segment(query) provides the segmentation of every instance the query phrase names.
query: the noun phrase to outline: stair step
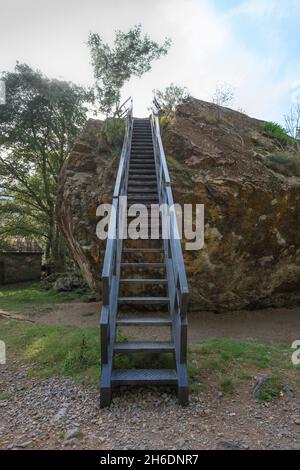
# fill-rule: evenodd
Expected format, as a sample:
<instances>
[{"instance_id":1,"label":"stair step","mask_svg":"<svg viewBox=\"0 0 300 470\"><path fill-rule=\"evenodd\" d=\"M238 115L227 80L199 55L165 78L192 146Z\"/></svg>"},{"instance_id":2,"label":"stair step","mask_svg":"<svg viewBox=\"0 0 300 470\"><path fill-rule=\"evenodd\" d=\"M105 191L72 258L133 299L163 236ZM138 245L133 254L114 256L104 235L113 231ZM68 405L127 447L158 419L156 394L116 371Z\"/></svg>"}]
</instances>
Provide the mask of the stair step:
<instances>
[{"instance_id":1,"label":"stair step","mask_svg":"<svg viewBox=\"0 0 300 470\"><path fill-rule=\"evenodd\" d=\"M118 303L121 304L133 303L136 304L165 304L169 303L169 297L119 297L118 299Z\"/></svg>"},{"instance_id":2,"label":"stair step","mask_svg":"<svg viewBox=\"0 0 300 470\"><path fill-rule=\"evenodd\" d=\"M145 132L152 135L151 126L134 126L133 129L133 134L136 133L145 133Z\"/></svg>"},{"instance_id":3,"label":"stair step","mask_svg":"<svg viewBox=\"0 0 300 470\"><path fill-rule=\"evenodd\" d=\"M152 189L152 187L147 187L143 188L143 194L156 194L157 196L157 189L154 185ZM128 194L127 194L129 197L129 194L134 193L141 193L141 188L137 187L133 187L129 186L128 189Z\"/></svg>"},{"instance_id":4,"label":"stair step","mask_svg":"<svg viewBox=\"0 0 300 470\"><path fill-rule=\"evenodd\" d=\"M145 180L151 180L152 183L157 183L156 175L139 175L135 178L133 175L129 175L129 180L127 181L131 184L133 182L137 182L142 183L144 179Z\"/></svg>"},{"instance_id":5,"label":"stair step","mask_svg":"<svg viewBox=\"0 0 300 470\"><path fill-rule=\"evenodd\" d=\"M147 284L156 284L158 285L163 284L167 284L167 279L146 279L138 278L134 278L132 279L120 279L121 284L122 283L131 284L138 284L142 285Z\"/></svg>"},{"instance_id":6,"label":"stair step","mask_svg":"<svg viewBox=\"0 0 300 470\"><path fill-rule=\"evenodd\" d=\"M164 252L164 249L162 248L123 248L123 252L126 253L147 253L160 253Z\"/></svg>"},{"instance_id":7,"label":"stair step","mask_svg":"<svg viewBox=\"0 0 300 470\"><path fill-rule=\"evenodd\" d=\"M140 169L144 168L151 169L155 169L155 165L154 161L152 162L143 162L139 163L133 162L131 160L130 165L130 169Z\"/></svg>"},{"instance_id":8,"label":"stair step","mask_svg":"<svg viewBox=\"0 0 300 470\"><path fill-rule=\"evenodd\" d=\"M128 204L141 203L159 203L157 195L152 195L154 196L148 195L142 195L136 194L138 195L128 195Z\"/></svg>"},{"instance_id":9,"label":"stair step","mask_svg":"<svg viewBox=\"0 0 300 470\"><path fill-rule=\"evenodd\" d=\"M142 174L154 174L154 175L156 174L155 169L156 168L150 169L144 168L146 169L137 169L133 171L130 171L130 173L140 174L144 175Z\"/></svg>"},{"instance_id":10,"label":"stair step","mask_svg":"<svg viewBox=\"0 0 300 470\"><path fill-rule=\"evenodd\" d=\"M146 184L145 186L141 184L142 185L132 185L128 186L128 194L131 193L139 193L143 192L143 194L147 194L150 193L158 195L157 194L157 189L156 185L152 185Z\"/></svg>"},{"instance_id":11,"label":"stair step","mask_svg":"<svg viewBox=\"0 0 300 470\"><path fill-rule=\"evenodd\" d=\"M170 318L148 317L150 318L141 317L139 318L125 318L117 319L116 324L119 326L171 326L172 322Z\"/></svg>"},{"instance_id":12,"label":"stair step","mask_svg":"<svg viewBox=\"0 0 300 470\"><path fill-rule=\"evenodd\" d=\"M145 165L149 166L150 165L155 166L155 162L154 158L150 159L146 159L142 158L138 159L132 158L130 160L130 165L141 165L145 166Z\"/></svg>"},{"instance_id":13,"label":"stair step","mask_svg":"<svg viewBox=\"0 0 300 470\"><path fill-rule=\"evenodd\" d=\"M133 200L140 200L153 201L157 201L158 203L158 197L157 192L146 193L145 195L144 191L142 194L140 190L139 192L135 193L135 192L131 194L128 191L127 198L128 196L128 201Z\"/></svg>"},{"instance_id":14,"label":"stair step","mask_svg":"<svg viewBox=\"0 0 300 470\"><path fill-rule=\"evenodd\" d=\"M120 343L114 343L114 352L126 353L129 352L173 352L175 349L174 344L170 342L124 342Z\"/></svg>"},{"instance_id":15,"label":"stair step","mask_svg":"<svg viewBox=\"0 0 300 470\"><path fill-rule=\"evenodd\" d=\"M144 369L146 370L138 369L125 369L121 370L116 370L112 371L112 377L111 375L112 384L120 386L121 385L152 384L163 384L170 385L177 384L177 374L175 370L169 369Z\"/></svg>"},{"instance_id":16,"label":"stair step","mask_svg":"<svg viewBox=\"0 0 300 470\"><path fill-rule=\"evenodd\" d=\"M137 262L129 263L131 262L122 262L121 265L121 267L125 267L140 268L160 268L165 267L165 263L154 263L146 262L144 263L140 262L135 263Z\"/></svg>"},{"instance_id":17,"label":"stair step","mask_svg":"<svg viewBox=\"0 0 300 470\"><path fill-rule=\"evenodd\" d=\"M137 180L133 180L133 182L132 180L129 186L128 184L128 188L130 187L134 187L145 186L151 188L153 187L154 188L157 190L157 184L155 183L149 182L147 181L145 182Z\"/></svg>"},{"instance_id":18,"label":"stair step","mask_svg":"<svg viewBox=\"0 0 300 470\"><path fill-rule=\"evenodd\" d=\"M153 149L153 144L151 143L147 144L142 142L136 142L131 144L131 150L147 150L152 151Z\"/></svg>"},{"instance_id":19,"label":"stair step","mask_svg":"<svg viewBox=\"0 0 300 470\"><path fill-rule=\"evenodd\" d=\"M152 214L151 213L151 212L145 215L138 215L140 216L134 215L128 215L127 217L127 221L128 219L132 219L134 220L138 217L139 220L144 221L148 221L148 224L152 222L158 222L161 220L159 212L159 210L157 210ZM152 217L150 216L152 215Z\"/></svg>"}]
</instances>

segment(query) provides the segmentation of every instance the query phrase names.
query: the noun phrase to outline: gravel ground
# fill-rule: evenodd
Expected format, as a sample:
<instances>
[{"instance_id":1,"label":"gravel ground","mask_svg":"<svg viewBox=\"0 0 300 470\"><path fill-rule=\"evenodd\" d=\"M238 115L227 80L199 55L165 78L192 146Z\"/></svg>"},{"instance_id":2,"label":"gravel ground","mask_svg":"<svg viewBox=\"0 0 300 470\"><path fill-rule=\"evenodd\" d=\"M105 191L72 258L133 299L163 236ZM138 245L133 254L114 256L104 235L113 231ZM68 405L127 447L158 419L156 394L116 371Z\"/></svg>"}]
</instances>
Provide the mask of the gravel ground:
<instances>
[{"instance_id":1,"label":"gravel ground","mask_svg":"<svg viewBox=\"0 0 300 470\"><path fill-rule=\"evenodd\" d=\"M262 404L254 401L252 387L246 386L235 397L223 395L211 385L209 389L191 397L190 405L185 408L178 406L175 395L171 390L144 389L128 390L124 389L115 393L112 407L100 411L99 404L99 397L97 389L78 384L67 378L52 378L30 377L30 366L17 362L0 367L0 387L2 399L0 403L0 449L32 448L37 449L149 449L292 449L300 450L300 404L298 398L285 396L268 404Z\"/></svg>"}]
</instances>

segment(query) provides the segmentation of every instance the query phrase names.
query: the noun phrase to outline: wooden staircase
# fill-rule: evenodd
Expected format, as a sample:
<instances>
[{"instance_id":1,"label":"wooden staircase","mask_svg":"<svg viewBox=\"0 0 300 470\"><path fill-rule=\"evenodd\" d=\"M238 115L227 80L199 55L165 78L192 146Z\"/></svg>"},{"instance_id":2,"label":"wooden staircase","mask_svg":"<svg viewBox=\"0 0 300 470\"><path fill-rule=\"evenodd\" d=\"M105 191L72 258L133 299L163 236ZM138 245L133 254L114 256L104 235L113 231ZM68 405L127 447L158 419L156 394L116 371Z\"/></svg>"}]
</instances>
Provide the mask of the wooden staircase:
<instances>
[{"instance_id":1,"label":"wooden staircase","mask_svg":"<svg viewBox=\"0 0 300 470\"><path fill-rule=\"evenodd\" d=\"M113 199L113 211L110 220L102 278L103 282L103 304L100 323L101 335L101 382L100 403L101 407L110 406L113 386L148 384L177 386L179 402L184 406L188 401L188 389L186 360L187 338L187 321L186 317L188 289L177 225L168 170L160 135L158 115L157 109L154 104L151 118L143 119L132 118L132 105L127 111L127 125ZM119 369L115 366L117 355L125 354L132 355L137 353L147 355L171 355L172 368L141 368ZM139 239L122 239L123 229L120 222L127 222L128 227L138 215L123 210L120 202L122 196L127 196L128 207L142 204L153 212L141 213ZM131 327L143 330L142 341L118 341L119 329ZM149 340L148 327L164 329L170 334L167 341L157 341ZM162 231L163 218L170 228L167 238ZM161 213L158 206L165 203L168 210Z\"/></svg>"}]
</instances>

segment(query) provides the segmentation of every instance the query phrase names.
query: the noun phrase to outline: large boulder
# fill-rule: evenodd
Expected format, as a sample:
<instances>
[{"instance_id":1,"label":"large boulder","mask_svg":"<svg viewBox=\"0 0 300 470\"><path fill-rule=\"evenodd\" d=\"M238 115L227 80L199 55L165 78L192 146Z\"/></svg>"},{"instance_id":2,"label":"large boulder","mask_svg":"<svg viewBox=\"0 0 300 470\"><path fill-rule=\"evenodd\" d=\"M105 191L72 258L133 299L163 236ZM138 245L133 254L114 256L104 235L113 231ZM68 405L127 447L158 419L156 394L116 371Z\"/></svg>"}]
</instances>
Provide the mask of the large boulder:
<instances>
[{"instance_id":1,"label":"large boulder","mask_svg":"<svg viewBox=\"0 0 300 470\"><path fill-rule=\"evenodd\" d=\"M235 111L193 99L178 107L173 119L162 119L162 134L172 180L174 198L177 203L205 204L205 247L200 251L184 252L191 294L190 308L217 311L235 309L290 305L300 304L300 219L300 178L293 176L287 177L271 168L268 163L268 156L290 150L265 131L261 122ZM70 155L62 171L58 200L58 215L72 255L79 265L87 282L93 288L99 291L104 245L96 238L96 207L103 202L110 202L118 160L117 153L113 151L101 134L102 122L90 120Z\"/></svg>"}]
</instances>

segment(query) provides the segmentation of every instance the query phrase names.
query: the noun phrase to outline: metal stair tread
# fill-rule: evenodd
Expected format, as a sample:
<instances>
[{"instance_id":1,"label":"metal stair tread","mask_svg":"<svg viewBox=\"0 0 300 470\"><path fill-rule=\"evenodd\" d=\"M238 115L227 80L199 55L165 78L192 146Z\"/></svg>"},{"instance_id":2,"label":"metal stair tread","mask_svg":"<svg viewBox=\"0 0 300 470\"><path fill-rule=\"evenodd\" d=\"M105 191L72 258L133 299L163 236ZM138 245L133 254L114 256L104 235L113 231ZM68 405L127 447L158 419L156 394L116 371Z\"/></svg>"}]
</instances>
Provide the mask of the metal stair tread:
<instances>
[{"instance_id":1,"label":"metal stair tread","mask_svg":"<svg viewBox=\"0 0 300 470\"><path fill-rule=\"evenodd\" d=\"M169 302L169 297L143 297L134 296L130 297L118 297L118 302L119 304L136 303L141 304L139 303L146 304L165 304Z\"/></svg>"},{"instance_id":2,"label":"metal stair tread","mask_svg":"<svg viewBox=\"0 0 300 470\"><path fill-rule=\"evenodd\" d=\"M114 352L128 352L126 351L135 352L150 352L154 351L167 352L173 352L175 349L174 343L170 342L146 342L114 342Z\"/></svg>"},{"instance_id":3,"label":"metal stair tread","mask_svg":"<svg viewBox=\"0 0 300 470\"><path fill-rule=\"evenodd\" d=\"M170 369L121 369L119 370L113 370L111 379L114 385L145 384L150 383L154 384L156 383L173 384L177 384L177 375L176 370Z\"/></svg>"},{"instance_id":4,"label":"metal stair tread","mask_svg":"<svg viewBox=\"0 0 300 470\"><path fill-rule=\"evenodd\" d=\"M130 317L126 317L128 318L123 318L117 319L116 324L119 326L171 326L172 322L170 318L152 317L138 317L134 318Z\"/></svg>"},{"instance_id":5,"label":"metal stair tread","mask_svg":"<svg viewBox=\"0 0 300 470\"><path fill-rule=\"evenodd\" d=\"M121 278L120 281L121 283L130 284L167 284L167 282L168 282L166 278L158 279L160 278L146 278L148 279L142 278Z\"/></svg>"},{"instance_id":6,"label":"metal stair tread","mask_svg":"<svg viewBox=\"0 0 300 470\"><path fill-rule=\"evenodd\" d=\"M128 253L141 253L139 252L148 253L160 253L164 252L164 249L162 248L123 248L123 252Z\"/></svg>"},{"instance_id":7,"label":"metal stair tread","mask_svg":"<svg viewBox=\"0 0 300 470\"><path fill-rule=\"evenodd\" d=\"M165 267L165 263L161 263L139 262L131 262L133 263L127 262L121 262L121 267L130 267L143 268L147 267L160 268Z\"/></svg>"}]
</instances>

